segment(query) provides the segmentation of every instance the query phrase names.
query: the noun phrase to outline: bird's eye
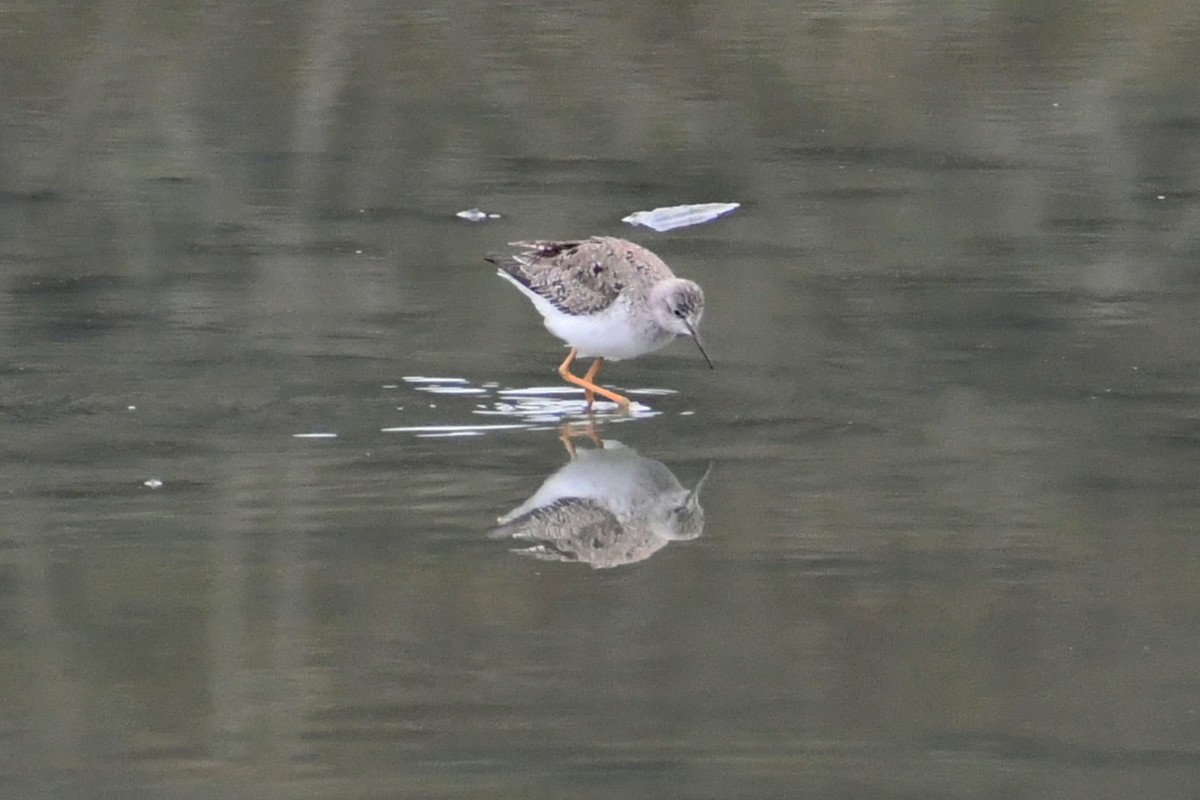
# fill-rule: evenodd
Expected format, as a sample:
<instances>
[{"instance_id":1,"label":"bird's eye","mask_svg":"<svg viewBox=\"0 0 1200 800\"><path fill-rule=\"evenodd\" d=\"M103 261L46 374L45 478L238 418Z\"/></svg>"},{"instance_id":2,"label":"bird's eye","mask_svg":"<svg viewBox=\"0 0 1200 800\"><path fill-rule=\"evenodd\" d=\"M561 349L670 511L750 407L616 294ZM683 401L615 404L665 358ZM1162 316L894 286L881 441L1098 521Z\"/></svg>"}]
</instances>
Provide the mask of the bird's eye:
<instances>
[{"instance_id":1,"label":"bird's eye","mask_svg":"<svg viewBox=\"0 0 1200 800\"><path fill-rule=\"evenodd\" d=\"M672 313L677 317L682 319L685 315L683 310L680 308L675 308Z\"/></svg>"}]
</instances>

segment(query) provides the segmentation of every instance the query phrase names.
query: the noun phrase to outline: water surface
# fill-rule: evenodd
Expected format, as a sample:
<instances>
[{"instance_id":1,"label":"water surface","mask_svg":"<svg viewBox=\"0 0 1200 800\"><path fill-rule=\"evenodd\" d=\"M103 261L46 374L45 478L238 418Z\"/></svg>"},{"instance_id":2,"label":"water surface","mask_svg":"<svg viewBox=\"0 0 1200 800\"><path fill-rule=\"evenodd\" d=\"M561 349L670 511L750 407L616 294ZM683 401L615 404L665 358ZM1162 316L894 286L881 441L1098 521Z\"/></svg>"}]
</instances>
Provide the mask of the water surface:
<instances>
[{"instance_id":1,"label":"water surface","mask_svg":"<svg viewBox=\"0 0 1200 800\"><path fill-rule=\"evenodd\" d=\"M0 500L0 790L17 797L385 797L1191 797L1200 778L1198 456L1200 98L1194 80L1196 10L1129 3L744 5L460 4L418 10L365 2L225 2L192 9L125 0L80 8L64 2L11 7L0 30L6 115L0 122L0 457L6 481ZM556 384L562 351L522 296L492 274L482 255L518 238L627 235L705 287L711 372L688 341L601 374L639 403L632 416L598 413L576 456L608 441L630 448L661 492L627 493L624 508L703 478L703 533L607 568L529 558L487 532L572 461L561 426L587 431L580 397ZM636 210L698 202L742 202L734 214L661 234L620 222ZM472 222L455 215L475 207L501 216Z\"/></svg>"}]
</instances>

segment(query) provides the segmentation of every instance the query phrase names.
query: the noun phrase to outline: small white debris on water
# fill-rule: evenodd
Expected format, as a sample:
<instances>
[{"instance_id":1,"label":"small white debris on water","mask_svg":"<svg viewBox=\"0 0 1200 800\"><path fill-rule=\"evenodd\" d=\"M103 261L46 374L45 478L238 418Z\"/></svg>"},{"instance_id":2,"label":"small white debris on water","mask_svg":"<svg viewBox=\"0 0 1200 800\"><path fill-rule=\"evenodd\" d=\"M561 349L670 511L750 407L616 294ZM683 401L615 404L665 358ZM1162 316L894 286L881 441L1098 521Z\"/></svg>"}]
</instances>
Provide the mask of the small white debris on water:
<instances>
[{"instance_id":1,"label":"small white debris on water","mask_svg":"<svg viewBox=\"0 0 1200 800\"><path fill-rule=\"evenodd\" d=\"M711 221L740 207L740 202L730 203L705 203L656 208L652 210L635 212L623 218L622 221L634 225L644 226L660 232Z\"/></svg>"},{"instance_id":2,"label":"small white debris on water","mask_svg":"<svg viewBox=\"0 0 1200 800\"><path fill-rule=\"evenodd\" d=\"M130 405L126 407L128 411L134 411L136 410L136 406L134 405Z\"/></svg>"},{"instance_id":3,"label":"small white debris on water","mask_svg":"<svg viewBox=\"0 0 1200 800\"><path fill-rule=\"evenodd\" d=\"M441 383L446 384L450 383L461 384L466 384L470 382L466 379L462 378L446 377L407 376L403 376L403 380L408 383Z\"/></svg>"},{"instance_id":4,"label":"small white debris on water","mask_svg":"<svg viewBox=\"0 0 1200 800\"><path fill-rule=\"evenodd\" d=\"M156 489L160 488L164 485L163 481L157 478L153 478L145 481L143 485L147 487L152 489Z\"/></svg>"},{"instance_id":5,"label":"small white debris on water","mask_svg":"<svg viewBox=\"0 0 1200 800\"><path fill-rule=\"evenodd\" d=\"M467 210L457 212L455 216L459 218L474 222L477 222L489 219L501 219L501 214L485 212L477 208L472 208Z\"/></svg>"},{"instance_id":6,"label":"small white debris on water","mask_svg":"<svg viewBox=\"0 0 1200 800\"><path fill-rule=\"evenodd\" d=\"M306 439L332 439L337 438L337 433L319 432L311 432L309 433L303 433L293 434L293 438Z\"/></svg>"}]
</instances>

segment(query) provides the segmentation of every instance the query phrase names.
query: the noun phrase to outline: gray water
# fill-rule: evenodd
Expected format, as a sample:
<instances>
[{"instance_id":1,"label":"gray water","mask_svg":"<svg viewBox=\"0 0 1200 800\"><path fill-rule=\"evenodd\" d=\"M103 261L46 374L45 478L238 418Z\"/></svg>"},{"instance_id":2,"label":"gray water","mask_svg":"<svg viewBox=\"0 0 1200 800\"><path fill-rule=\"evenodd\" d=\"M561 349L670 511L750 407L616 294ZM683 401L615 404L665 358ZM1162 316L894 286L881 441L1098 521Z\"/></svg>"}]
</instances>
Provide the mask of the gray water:
<instances>
[{"instance_id":1,"label":"gray water","mask_svg":"<svg viewBox=\"0 0 1200 800\"><path fill-rule=\"evenodd\" d=\"M11 3L0 11L0 464L0 796L70 798L661 797L1056 798L1194 797L1200 781L1200 356L1200 82L1200 14L1192 3L605 3L161 2ZM605 368L601 379L639 401L633 416L595 415L593 437L554 372L564 353L526 301L481 260L514 239L625 235L704 286L710 372L690 342ZM499 517L607 453L644 515L701 481L702 533L599 567L514 554L531 543L488 537ZM735 214L662 234L620 222L631 211L710 200L742 202ZM454 215L476 206L501 217L473 224ZM572 422L574 461L559 436Z\"/></svg>"}]
</instances>

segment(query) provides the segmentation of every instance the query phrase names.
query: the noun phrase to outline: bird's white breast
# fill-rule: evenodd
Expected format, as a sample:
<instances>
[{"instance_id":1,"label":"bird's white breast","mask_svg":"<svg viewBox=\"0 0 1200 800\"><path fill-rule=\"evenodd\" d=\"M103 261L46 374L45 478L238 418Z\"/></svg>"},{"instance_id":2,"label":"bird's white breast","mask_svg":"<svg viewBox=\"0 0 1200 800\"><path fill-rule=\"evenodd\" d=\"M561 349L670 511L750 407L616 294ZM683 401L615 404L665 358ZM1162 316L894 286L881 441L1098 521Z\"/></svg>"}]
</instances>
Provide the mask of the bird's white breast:
<instances>
[{"instance_id":1,"label":"bird's white breast","mask_svg":"<svg viewBox=\"0 0 1200 800\"><path fill-rule=\"evenodd\" d=\"M544 319L545 328L572 347L576 348L580 357L603 357L610 360L630 359L661 348L673 340L676 335L657 324L648 308L635 302L627 295L620 296L608 307L595 313L575 315L561 311L548 301L501 270L500 275L510 281L527 296Z\"/></svg>"}]
</instances>

